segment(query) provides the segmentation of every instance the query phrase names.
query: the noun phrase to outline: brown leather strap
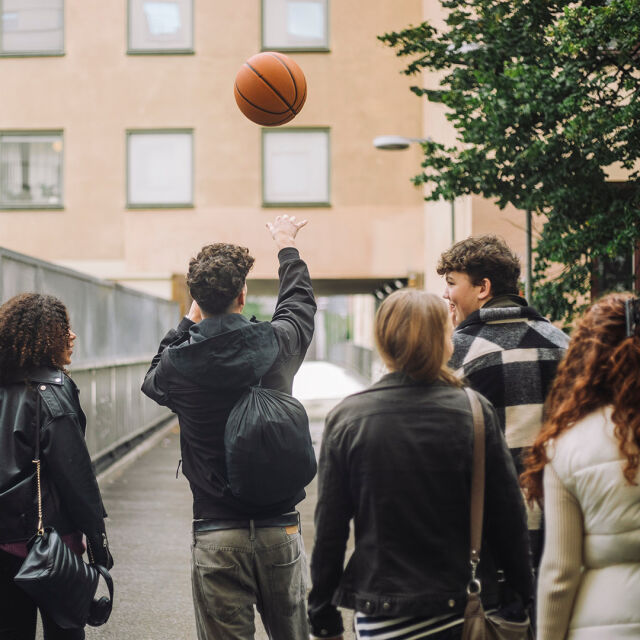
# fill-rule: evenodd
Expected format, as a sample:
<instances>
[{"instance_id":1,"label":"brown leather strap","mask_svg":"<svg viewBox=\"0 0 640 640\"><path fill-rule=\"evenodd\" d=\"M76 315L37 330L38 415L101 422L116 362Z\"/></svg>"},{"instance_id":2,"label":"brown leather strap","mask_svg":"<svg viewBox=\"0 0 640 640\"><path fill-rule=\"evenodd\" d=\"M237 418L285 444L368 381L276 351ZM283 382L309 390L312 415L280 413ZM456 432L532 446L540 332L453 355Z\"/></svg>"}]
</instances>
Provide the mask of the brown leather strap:
<instances>
[{"instance_id":1,"label":"brown leather strap","mask_svg":"<svg viewBox=\"0 0 640 640\"><path fill-rule=\"evenodd\" d=\"M475 566L479 562L482 537L484 501L485 471L485 427L482 407L476 393L469 388L465 387L472 411L474 431L471 490L470 544L470 558L472 565L472 579L475 580Z\"/></svg>"}]
</instances>

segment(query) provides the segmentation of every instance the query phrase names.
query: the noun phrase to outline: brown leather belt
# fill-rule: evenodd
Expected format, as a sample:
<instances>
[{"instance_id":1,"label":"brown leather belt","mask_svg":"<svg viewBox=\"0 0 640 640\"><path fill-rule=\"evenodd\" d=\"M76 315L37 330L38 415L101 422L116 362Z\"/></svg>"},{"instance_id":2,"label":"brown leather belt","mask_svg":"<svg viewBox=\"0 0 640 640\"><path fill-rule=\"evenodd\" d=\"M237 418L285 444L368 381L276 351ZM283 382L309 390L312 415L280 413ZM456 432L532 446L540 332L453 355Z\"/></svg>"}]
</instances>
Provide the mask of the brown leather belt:
<instances>
[{"instance_id":1,"label":"brown leather belt","mask_svg":"<svg viewBox=\"0 0 640 640\"><path fill-rule=\"evenodd\" d=\"M244 529L259 528L278 527L299 526L299 513L294 511L280 515L268 518L235 520L219 519L202 519L193 521L193 533L202 532L235 529Z\"/></svg>"}]
</instances>

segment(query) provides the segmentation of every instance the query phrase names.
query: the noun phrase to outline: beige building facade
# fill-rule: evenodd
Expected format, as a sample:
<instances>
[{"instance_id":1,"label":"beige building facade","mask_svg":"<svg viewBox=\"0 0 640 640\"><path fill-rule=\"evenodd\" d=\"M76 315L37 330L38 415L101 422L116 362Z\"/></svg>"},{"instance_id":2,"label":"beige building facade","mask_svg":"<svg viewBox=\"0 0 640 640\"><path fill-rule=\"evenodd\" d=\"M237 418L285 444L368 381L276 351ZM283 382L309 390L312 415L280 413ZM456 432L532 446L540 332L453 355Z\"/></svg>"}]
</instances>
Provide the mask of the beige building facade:
<instances>
[{"instance_id":1,"label":"beige building facade","mask_svg":"<svg viewBox=\"0 0 640 640\"><path fill-rule=\"evenodd\" d=\"M0 0L3 19L0 49L0 245L168 297L172 296L172 277L184 274L188 261L204 243L220 241L247 245L255 256L254 291L268 290L278 264L264 223L282 211L309 220L309 226L300 236L299 245L324 292L372 292L378 281L420 277L424 267L424 206L421 192L409 182L420 162L419 147L402 154L383 153L372 146L373 137L389 132L420 133L423 104L408 90L413 81L400 73L403 64L375 36L422 19L422 0L347 2L327 0L168 0L108 2L69 0ZM235 74L246 59L265 48L282 51L293 58L305 72L309 94L302 112L286 126L265 129L247 120L236 107L233 92Z\"/></svg>"},{"instance_id":2,"label":"beige building facade","mask_svg":"<svg viewBox=\"0 0 640 640\"><path fill-rule=\"evenodd\" d=\"M502 235L526 262L525 212L502 210L480 197L462 197L453 202L424 203L422 191L409 182L420 168L420 145L402 152L380 151L371 144L376 136L391 134L451 142L454 134L440 107L415 97L408 88L421 80L401 74L406 63L376 39L378 35L427 20L442 24L443 10L435 0L359 0L351 2L332 0L132 0L97 3L80 0L0 0L0 87L0 245L166 297L184 297L183 277L189 259L203 244L219 241L247 245L257 259L249 286L254 293L273 293L277 261L264 223L282 211L311 222L298 239L320 293L374 293L383 283L401 281L439 292L443 281L434 271L439 256L453 241L471 234L494 232ZM261 50L278 50L294 58L306 75L309 95L300 115L283 127L263 128L245 119L232 96L235 75L245 60ZM422 77L424 85L436 85L436 75Z\"/></svg>"}]
</instances>

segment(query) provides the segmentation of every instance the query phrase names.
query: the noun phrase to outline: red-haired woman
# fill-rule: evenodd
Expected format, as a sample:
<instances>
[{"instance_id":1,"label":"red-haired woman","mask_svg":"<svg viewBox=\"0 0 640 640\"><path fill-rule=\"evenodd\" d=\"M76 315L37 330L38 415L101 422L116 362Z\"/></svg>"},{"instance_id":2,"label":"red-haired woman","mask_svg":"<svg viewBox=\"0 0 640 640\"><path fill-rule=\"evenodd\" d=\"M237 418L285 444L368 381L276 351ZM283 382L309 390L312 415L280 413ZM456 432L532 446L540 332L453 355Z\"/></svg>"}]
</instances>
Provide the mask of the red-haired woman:
<instances>
[{"instance_id":1,"label":"red-haired woman","mask_svg":"<svg viewBox=\"0 0 640 640\"><path fill-rule=\"evenodd\" d=\"M35 534L38 521L37 489L34 463L36 438L40 438L40 451L42 462L42 506L44 525L54 527L73 551L81 555L84 550L82 536L84 532L93 561L110 568L113 563L108 547L103 518L106 514L84 439L85 416L79 404L77 387L66 374L65 367L70 364L75 334L71 331L64 303L52 296L26 292L14 297L0 307L0 640L28 640L35 637L37 606L12 580L27 555L27 541ZM45 640L80 640L85 637L84 629L61 629L48 614L41 612ZM36 403L40 404L40 424L36 424L37 409Z\"/></svg>"},{"instance_id":2,"label":"red-haired woman","mask_svg":"<svg viewBox=\"0 0 640 640\"><path fill-rule=\"evenodd\" d=\"M547 401L546 422L530 453L522 482L529 500L544 501L546 523L545 542L539 577L537 626L538 640L571 639L576 640L640 638L640 489L638 485L640 453L640 335L637 315L630 294L610 294L594 304L577 325Z\"/></svg>"}]
</instances>

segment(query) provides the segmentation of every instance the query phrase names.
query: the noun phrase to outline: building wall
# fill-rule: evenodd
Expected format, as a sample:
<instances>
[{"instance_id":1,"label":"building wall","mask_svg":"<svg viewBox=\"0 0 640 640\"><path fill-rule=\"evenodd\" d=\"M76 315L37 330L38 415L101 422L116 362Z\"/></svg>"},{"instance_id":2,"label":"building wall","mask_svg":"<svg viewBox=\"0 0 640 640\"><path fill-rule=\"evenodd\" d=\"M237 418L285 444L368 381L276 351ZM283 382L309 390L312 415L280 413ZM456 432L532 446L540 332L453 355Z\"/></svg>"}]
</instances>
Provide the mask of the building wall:
<instances>
[{"instance_id":1,"label":"building wall","mask_svg":"<svg viewBox=\"0 0 640 640\"><path fill-rule=\"evenodd\" d=\"M443 279L435 271L439 256L445 250L454 242L472 235L492 233L502 236L520 258L524 276L526 256L526 213L510 206L502 210L489 200L475 196L464 196L456 199L454 205L454 221L452 234L451 202L425 202L424 208L425 222L425 260L424 264L425 288L439 293L444 287ZM423 102L423 137L430 137L451 146L456 142L455 130L446 118L444 106L429 103L425 98ZM446 14L440 3L423 0L423 18L439 28L445 27L444 18ZM441 74L424 72L422 79L426 87L437 88Z\"/></svg>"},{"instance_id":2,"label":"building wall","mask_svg":"<svg viewBox=\"0 0 640 640\"><path fill-rule=\"evenodd\" d=\"M280 211L261 206L261 128L243 117L232 96L235 75L245 59L261 50L261 17L259 1L238 4L219 0L195 0L194 55L127 55L127 3L65 0L65 56L0 58L0 130L62 129L64 133L64 209L59 211L0 211L0 245L169 296L171 274L184 272L188 259L205 243L224 240L249 246L256 258L255 277L275 276L276 258L264 223ZM331 207L290 209L286 212L311 220L298 242L315 277L396 277L423 270L424 249L422 193L409 183L420 161L419 148L398 155L373 149L372 138L385 133L420 134L423 103L408 91L414 80L400 74L403 64L375 36L421 20L422 0L341 2L329 0L329 52L290 54L304 70L308 83L307 105L289 126L330 127ZM126 129L192 128L194 133L194 208L132 211L126 207Z\"/></svg>"}]
</instances>

